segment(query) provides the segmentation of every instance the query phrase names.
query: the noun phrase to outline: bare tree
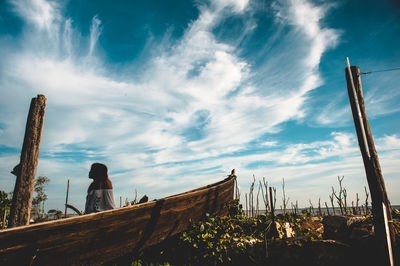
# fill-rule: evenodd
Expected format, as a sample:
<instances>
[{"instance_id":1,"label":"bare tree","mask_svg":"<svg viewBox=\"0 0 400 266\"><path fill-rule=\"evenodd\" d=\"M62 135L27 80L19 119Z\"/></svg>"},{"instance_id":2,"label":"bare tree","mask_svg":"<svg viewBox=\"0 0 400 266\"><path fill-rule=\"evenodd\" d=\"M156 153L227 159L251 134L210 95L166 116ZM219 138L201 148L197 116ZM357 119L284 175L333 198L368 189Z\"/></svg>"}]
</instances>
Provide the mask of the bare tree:
<instances>
[{"instance_id":1,"label":"bare tree","mask_svg":"<svg viewBox=\"0 0 400 266\"><path fill-rule=\"evenodd\" d=\"M347 208L347 191L344 187L343 189L343 195L344 207L344 211L346 215L348 211ZM343 178L342 179L343 181Z\"/></svg>"},{"instance_id":2,"label":"bare tree","mask_svg":"<svg viewBox=\"0 0 400 266\"><path fill-rule=\"evenodd\" d=\"M319 216L322 217L322 212L321 208L320 197L318 203L318 208Z\"/></svg>"},{"instance_id":3,"label":"bare tree","mask_svg":"<svg viewBox=\"0 0 400 266\"><path fill-rule=\"evenodd\" d=\"M327 202L325 202L325 203L326 208L327 212L328 217L330 215L329 208Z\"/></svg>"},{"instance_id":4,"label":"bare tree","mask_svg":"<svg viewBox=\"0 0 400 266\"><path fill-rule=\"evenodd\" d=\"M285 187L285 183L284 178L282 178L282 182L283 198L283 211L285 215L286 213L286 207L288 203L290 198L287 198L286 200Z\"/></svg>"},{"instance_id":5,"label":"bare tree","mask_svg":"<svg viewBox=\"0 0 400 266\"><path fill-rule=\"evenodd\" d=\"M335 197L340 208L341 213L343 216L345 212L346 214L346 207L347 203L346 200L347 196L347 192L342 186L342 182L344 178L344 175L341 179L338 175L339 189L339 195L337 195L332 185L332 192Z\"/></svg>"},{"instance_id":6,"label":"bare tree","mask_svg":"<svg viewBox=\"0 0 400 266\"><path fill-rule=\"evenodd\" d=\"M360 214L359 205L359 200L360 200L357 192L356 194L356 211L357 213L355 214Z\"/></svg>"},{"instance_id":7,"label":"bare tree","mask_svg":"<svg viewBox=\"0 0 400 266\"><path fill-rule=\"evenodd\" d=\"M312 203L310 199L309 198L310 208L309 206L310 213L312 216L314 212L314 208Z\"/></svg>"},{"instance_id":8,"label":"bare tree","mask_svg":"<svg viewBox=\"0 0 400 266\"><path fill-rule=\"evenodd\" d=\"M267 212L268 199L265 198L265 195L267 194L264 193L263 186L260 180L259 183L259 187L261 191L261 197L263 200L265 208L266 214Z\"/></svg>"},{"instance_id":9,"label":"bare tree","mask_svg":"<svg viewBox=\"0 0 400 266\"><path fill-rule=\"evenodd\" d=\"M255 177L253 174L253 180L250 187L249 196L249 202L250 216L253 217L254 215L254 192L253 194L255 181Z\"/></svg>"},{"instance_id":10,"label":"bare tree","mask_svg":"<svg viewBox=\"0 0 400 266\"><path fill-rule=\"evenodd\" d=\"M276 209L276 188L275 187L271 188L273 189L273 197L274 203L273 206L274 204L274 209Z\"/></svg>"},{"instance_id":11,"label":"bare tree","mask_svg":"<svg viewBox=\"0 0 400 266\"><path fill-rule=\"evenodd\" d=\"M261 189L261 183L259 183L259 186L257 194L256 205L256 215L260 214L259 213L259 196Z\"/></svg>"},{"instance_id":12,"label":"bare tree","mask_svg":"<svg viewBox=\"0 0 400 266\"><path fill-rule=\"evenodd\" d=\"M336 215L334 204L334 194L333 193L330 195L329 196L331 203L333 215Z\"/></svg>"},{"instance_id":13,"label":"bare tree","mask_svg":"<svg viewBox=\"0 0 400 266\"><path fill-rule=\"evenodd\" d=\"M247 193L245 193L245 197L246 207L245 216L248 216L248 202Z\"/></svg>"},{"instance_id":14,"label":"bare tree","mask_svg":"<svg viewBox=\"0 0 400 266\"><path fill-rule=\"evenodd\" d=\"M261 185L261 180L260 183L261 189L263 196L263 202L264 200L266 214L267 214L270 208L270 205L268 197L268 183L265 178L264 176L263 179L263 185L265 189L265 193L264 195L263 187Z\"/></svg>"},{"instance_id":15,"label":"bare tree","mask_svg":"<svg viewBox=\"0 0 400 266\"><path fill-rule=\"evenodd\" d=\"M368 212L368 202L369 194L365 186L364 187L366 196L365 203L365 216Z\"/></svg>"}]
</instances>

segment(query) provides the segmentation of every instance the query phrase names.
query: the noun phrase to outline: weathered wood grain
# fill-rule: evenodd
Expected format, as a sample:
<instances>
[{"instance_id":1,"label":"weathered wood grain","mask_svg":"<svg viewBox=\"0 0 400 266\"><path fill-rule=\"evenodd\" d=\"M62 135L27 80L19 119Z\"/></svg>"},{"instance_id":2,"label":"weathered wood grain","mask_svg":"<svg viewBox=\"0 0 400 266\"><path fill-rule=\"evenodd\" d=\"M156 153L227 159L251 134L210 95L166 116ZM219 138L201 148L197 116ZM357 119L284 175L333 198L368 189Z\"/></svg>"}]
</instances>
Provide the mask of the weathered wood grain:
<instances>
[{"instance_id":1,"label":"weathered wood grain","mask_svg":"<svg viewBox=\"0 0 400 266\"><path fill-rule=\"evenodd\" d=\"M34 188L35 178L39 155L39 151L44 120L46 101L45 95L38 95L37 98L32 99L26 125L24 140L22 148L19 166L15 169L16 180L10 213L10 217L8 223L8 227L12 227L24 225L28 225L29 224L32 199Z\"/></svg>"},{"instance_id":2,"label":"weathered wood grain","mask_svg":"<svg viewBox=\"0 0 400 266\"><path fill-rule=\"evenodd\" d=\"M227 210L223 205L233 199L234 182L236 177L232 175L223 181L184 193L137 205L113 210L22 227L0 230L0 265L24 265L28 264L39 265L50 265L99 264L131 253L141 249L158 243L169 237L181 232L186 229L190 222L195 222L204 217L206 213L226 214Z\"/></svg>"}]
</instances>

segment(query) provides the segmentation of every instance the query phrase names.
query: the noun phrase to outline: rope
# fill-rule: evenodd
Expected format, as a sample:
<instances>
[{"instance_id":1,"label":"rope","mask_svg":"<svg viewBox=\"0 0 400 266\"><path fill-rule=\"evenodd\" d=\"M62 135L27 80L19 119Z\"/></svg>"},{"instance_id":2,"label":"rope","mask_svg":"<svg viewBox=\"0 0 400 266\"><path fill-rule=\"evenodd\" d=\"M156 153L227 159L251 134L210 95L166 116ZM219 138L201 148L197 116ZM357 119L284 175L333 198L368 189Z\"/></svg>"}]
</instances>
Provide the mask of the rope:
<instances>
[{"instance_id":1,"label":"rope","mask_svg":"<svg viewBox=\"0 0 400 266\"><path fill-rule=\"evenodd\" d=\"M400 70L400 67L397 68L387 69L382 70L378 70L374 71L364 72L360 73L360 75L364 75L373 73L384 72L393 71Z\"/></svg>"}]
</instances>

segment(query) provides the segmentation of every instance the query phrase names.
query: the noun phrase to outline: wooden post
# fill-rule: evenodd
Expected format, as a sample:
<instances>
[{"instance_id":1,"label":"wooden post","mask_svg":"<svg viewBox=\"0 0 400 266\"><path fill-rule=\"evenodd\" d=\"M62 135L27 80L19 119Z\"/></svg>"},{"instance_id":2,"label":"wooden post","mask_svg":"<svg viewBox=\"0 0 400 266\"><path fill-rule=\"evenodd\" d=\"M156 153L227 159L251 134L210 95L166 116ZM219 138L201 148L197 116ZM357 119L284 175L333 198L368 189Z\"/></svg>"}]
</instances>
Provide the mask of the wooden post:
<instances>
[{"instance_id":1,"label":"wooden post","mask_svg":"<svg viewBox=\"0 0 400 266\"><path fill-rule=\"evenodd\" d=\"M363 96L359 67L355 66L349 67L345 69L349 98L360 149L362 156L372 201L372 210L374 222L375 235L381 246L385 248L384 252L388 255L383 258L387 261L386 265L389 265L389 245L387 241L383 206L385 206L385 210L388 220L392 220L390 203L387 196L383 176L381 170L378 156L375 147L366 112ZM387 225L389 227L391 244L394 245L395 237L392 222Z\"/></svg>"},{"instance_id":2,"label":"wooden post","mask_svg":"<svg viewBox=\"0 0 400 266\"><path fill-rule=\"evenodd\" d=\"M276 203L274 199L273 201L273 196L272 191L273 189L270 185L269 189L271 208L271 218L272 222L271 227L271 231L270 233L272 237L277 237L278 235L278 234L275 221L275 209ZM275 193L274 194L275 196Z\"/></svg>"},{"instance_id":3,"label":"wooden post","mask_svg":"<svg viewBox=\"0 0 400 266\"><path fill-rule=\"evenodd\" d=\"M64 217L67 218L67 207L68 203L69 189L70 180L68 178L67 186L66 199L65 208L65 212Z\"/></svg>"},{"instance_id":4,"label":"wooden post","mask_svg":"<svg viewBox=\"0 0 400 266\"><path fill-rule=\"evenodd\" d=\"M275 204L273 202L272 187L269 187L269 192L271 207L271 216L274 220L275 215L274 212L275 208Z\"/></svg>"},{"instance_id":5,"label":"wooden post","mask_svg":"<svg viewBox=\"0 0 400 266\"><path fill-rule=\"evenodd\" d=\"M16 173L17 176L13 196L9 220L9 227L21 226L29 224L33 193L37 166L38 162L40 143L44 120L46 101L45 95L38 95L37 98L32 99L26 125L25 135L20 160L19 169Z\"/></svg>"},{"instance_id":6,"label":"wooden post","mask_svg":"<svg viewBox=\"0 0 400 266\"><path fill-rule=\"evenodd\" d=\"M44 213L45 205L45 201L43 201L42 204L42 218L44 218Z\"/></svg>"},{"instance_id":7,"label":"wooden post","mask_svg":"<svg viewBox=\"0 0 400 266\"><path fill-rule=\"evenodd\" d=\"M7 209L4 208L4 210L2 222L2 228L3 230L6 226L6 223Z\"/></svg>"}]
</instances>

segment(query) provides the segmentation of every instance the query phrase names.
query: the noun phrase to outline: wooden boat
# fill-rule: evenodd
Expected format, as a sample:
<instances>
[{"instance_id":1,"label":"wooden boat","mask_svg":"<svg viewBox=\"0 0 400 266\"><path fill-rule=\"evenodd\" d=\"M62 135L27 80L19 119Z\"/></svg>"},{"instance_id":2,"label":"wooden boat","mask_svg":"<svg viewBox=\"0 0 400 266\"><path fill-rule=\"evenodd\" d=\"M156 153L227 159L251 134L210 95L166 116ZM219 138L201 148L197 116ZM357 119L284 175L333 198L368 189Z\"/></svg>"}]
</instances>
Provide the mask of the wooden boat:
<instances>
[{"instance_id":1,"label":"wooden boat","mask_svg":"<svg viewBox=\"0 0 400 266\"><path fill-rule=\"evenodd\" d=\"M232 174L222 181L190 191L145 203L107 211L31 225L7 229L0 231L0 265L47 265L100 264L127 255L144 248L158 243L185 230L190 223L198 221L208 213L224 215L228 213L224 205L233 199L235 176L232 170Z\"/></svg>"}]
</instances>

